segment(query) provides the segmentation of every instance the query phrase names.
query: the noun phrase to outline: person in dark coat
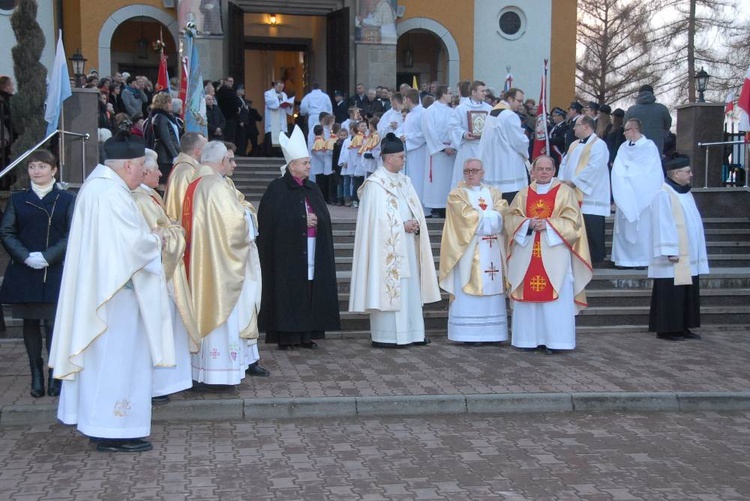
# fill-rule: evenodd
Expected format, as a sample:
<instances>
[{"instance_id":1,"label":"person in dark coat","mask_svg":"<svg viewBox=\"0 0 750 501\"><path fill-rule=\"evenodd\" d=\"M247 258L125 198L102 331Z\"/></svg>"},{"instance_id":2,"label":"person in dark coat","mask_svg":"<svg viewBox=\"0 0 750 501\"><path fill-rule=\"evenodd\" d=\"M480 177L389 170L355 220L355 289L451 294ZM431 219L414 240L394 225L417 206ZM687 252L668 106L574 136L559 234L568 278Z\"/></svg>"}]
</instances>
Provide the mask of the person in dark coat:
<instances>
[{"instance_id":1,"label":"person in dark coat","mask_svg":"<svg viewBox=\"0 0 750 501\"><path fill-rule=\"evenodd\" d=\"M180 154L179 135L180 127L172 111L172 99L169 93L158 93L154 98L151 113L144 131L147 147L157 152L159 169L161 173L160 182L160 191L163 191L175 158Z\"/></svg>"},{"instance_id":2,"label":"person in dark coat","mask_svg":"<svg viewBox=\"0 0 750 501\"><path fill-rule=\"evenodd\" d=\"M556 169L558 169L562 160L562 156L566 153L565 147L567 131L566 112L559 107L555 107L551 112L551 124L548 132L550 148L550 156L555 160Z\"/></svg>"},{"instance_id":3,"label":"person in dark coat","mask_svg":"<svg viewBox=\"0 0 750 501\"><path fill-rule=\"evenodd\" d=\"M323 338L326 330L340 330L340 324L331 219L325 201L318 185L309 181L310 160L305 137L296 125L290 138L281 132L280 141L287 163L283 168L283 176L271 182L261 200L258 212L259 233L257 240L263 282L259 324L259 329L266 332L266 343L277 343L280 350L287 350L297 346L312 350L319 346L312 340Z\"/></svg>"},{"instance_id":4,"label":"person in dark coat","mask_svg":"<svg viewBox=\"0 0 750 501\"><path fill-rule=\"evenodd\" d=\"M73 214L75 195L55 186L56 158L47 150L37 150L27 158L27 167L31 184L30 189L12 194L0 225L0 240L11 258L5 273L0 294L0 302L12 305L14 317L23 319L23 335L32 375L31 395L36 398L44 396L44 362L42 358L41 320L44 321L46 343L48 354L51 347L54 320L59 293L68 236ZM53 379L50 369L48 384L48 396L60 396L61 381Z\"/></svg>"},{"instance_id":5,"label":"person in dark coat","mask_svg":"<svg viewBox=\"0 0 750 501\"><path fill-rule=\"evenodd\" d=\"M252 104L252 100L247 100L245 101L248 111L248 115L247 132L251 150L250 156L261 156L261 149L258 143L258 139L260 134L257 123L262 121L263 117L257 109L253 108Z\"/></svg>"},{"instance_id":6,"label":"person in dark coat","mask_svg":"<svg viewBox=\"0 0 750 501\"><path fill-rule=\"evenodd\" d=\"M642 124L642 134L655 143L659 151L660 155L663 155L664 145L664 136L669 131L672 124L672 119L668 109L665 105L657 102L654 93L653 87L649 85L644 85L639 88L639 92L636 98L636 104L629 107L624 117L624 123L633 118L638 118Z\"/></svg>"}]
</instances>

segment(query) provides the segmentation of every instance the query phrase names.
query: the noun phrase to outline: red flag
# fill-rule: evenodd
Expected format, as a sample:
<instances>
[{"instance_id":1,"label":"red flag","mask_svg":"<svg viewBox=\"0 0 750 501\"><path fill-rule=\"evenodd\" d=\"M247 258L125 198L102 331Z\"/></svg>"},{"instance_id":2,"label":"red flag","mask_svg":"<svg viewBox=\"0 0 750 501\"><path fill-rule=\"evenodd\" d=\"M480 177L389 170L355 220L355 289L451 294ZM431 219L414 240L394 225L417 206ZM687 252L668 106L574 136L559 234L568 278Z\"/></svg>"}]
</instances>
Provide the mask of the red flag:
<instances>
[{"instance_id":1,"label":"red flag","mask_svg":"<svg viewBox=\"0 0 750 501\"><path fill-rule=\"evenodd\" d=\"M181 118L185 118L185 112L188 107L186 103L188 85L189 77L189 65L187 56L182 56L182 72L180 81L179 98L184 103L182 109L182 114Z\"/></svg>"},{"instance_id":2,"label":"red flag","mask_svg":"<svg viewBox=\"0 0 750 501\"><path fill-rule=\"evenodd\" d=\"M749 67L745 76L740 95L737 103L739 107L743 109L746 113L750 114L750 69Z\"/></svg>"},{"instance_id":3,"label":"red flag","mask_svg":"<svg viewBox=\"0 0 750 501\"><path fill-rule=\"evenodd\" d=\"M546 94L546 88L547 68L548 60L544 59L543 71L541 79L541 90L535 125L533 148L532 149L532 161L542 155L547 155L549 151L549 145L547 125Z\"/></svg>"},{"instance_id":4,"label":"red flag","mask_svg":"<svg viewBox=\"0 0 750 501\"><path fill-rule=\"evenodd\" d=\"M729 92L726 98L725 105L725 115L727 115L733 112L734 110L734 92Z\"/></svg>"},{"instance_id":5,"label":"red flag","mask_svg":"<svg viewBox=\"0 0 750 501\"><path fill-rule=\"evenodd\" d=\"M166 91L170 90L168 73L167 66L167 57L163 50L160 57L160 63L158 73L158 79L155 88L156 92Z\"/></svg>"}]
</instances>

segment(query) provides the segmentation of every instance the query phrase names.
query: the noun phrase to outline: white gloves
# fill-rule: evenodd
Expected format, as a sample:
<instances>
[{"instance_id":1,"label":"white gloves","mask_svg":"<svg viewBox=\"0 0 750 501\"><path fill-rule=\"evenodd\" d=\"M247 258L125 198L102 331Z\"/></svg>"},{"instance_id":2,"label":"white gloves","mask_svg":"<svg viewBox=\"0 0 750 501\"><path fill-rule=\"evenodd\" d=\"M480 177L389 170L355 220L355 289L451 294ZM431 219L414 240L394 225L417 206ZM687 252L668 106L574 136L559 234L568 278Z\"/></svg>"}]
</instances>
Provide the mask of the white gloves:
<instances>
[{"instance_id":1,"label":"white gloves","mask_svg":"<svg viewBox=\"0 0 750 501\"><path fill-rule=\"evenodd\" d=\"M49 266L49 263L45 259L41 253L42 252L31 252L29 256L25 261L26 265L34 269L42 269Z\"/></svg>"}]
</instances>

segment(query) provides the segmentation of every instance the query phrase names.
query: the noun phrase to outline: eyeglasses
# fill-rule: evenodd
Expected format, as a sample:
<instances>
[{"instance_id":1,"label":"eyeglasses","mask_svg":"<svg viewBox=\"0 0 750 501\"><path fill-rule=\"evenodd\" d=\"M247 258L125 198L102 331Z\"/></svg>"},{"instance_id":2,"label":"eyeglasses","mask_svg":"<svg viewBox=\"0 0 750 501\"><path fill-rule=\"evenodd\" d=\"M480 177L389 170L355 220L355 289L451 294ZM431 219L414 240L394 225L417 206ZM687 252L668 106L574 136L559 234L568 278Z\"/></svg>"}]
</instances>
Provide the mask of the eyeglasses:
<instances>
[{"instance_id":1,"label":"eyeglasses","mask_svg":"<svg viewBox=\"0 0 750 501\"><path fill-rule=\"evenodd\" d=\"M625 132L635 129L634 127L629 127L631 128L624 128L624 130Z\"/></svg>"},{"instance_id":2,"label":"eyeglasses","mask_svg":"<svg viewBox=\"0 0 750 501\"><path fill-rule=\"evenodd\" d=\"M468 174L472 175L482 171L484 169L464 169L463 172L463 174L467 175Z\"/></svg>"}]
</instances>

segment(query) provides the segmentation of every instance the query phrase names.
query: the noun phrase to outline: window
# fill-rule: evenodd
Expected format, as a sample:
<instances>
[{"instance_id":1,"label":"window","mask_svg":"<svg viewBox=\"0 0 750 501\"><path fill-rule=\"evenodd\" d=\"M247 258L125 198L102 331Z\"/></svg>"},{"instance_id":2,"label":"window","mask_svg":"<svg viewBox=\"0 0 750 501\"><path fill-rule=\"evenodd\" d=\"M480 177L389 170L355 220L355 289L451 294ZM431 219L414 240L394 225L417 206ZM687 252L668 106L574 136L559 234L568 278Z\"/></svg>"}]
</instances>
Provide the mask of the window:
<instances>
[{"instance_id":1,"label":"window","mask_svg":"<svg viewBox=\"0 0 750 501\"><path fill-rule=\"evenodd\" d=\"M8 15L12 14L13 10L16 8L18 0L0 0L0 15Z\"/></svg>"},{"instance_id":2,"label":"window","mask_svg":"<svg viewBox=\"0 0 750 501\"><path fill-rule=\"evenodd\" d=\"M520 38L525 34L526 28L526 17L524 13L520 8L514 6L510 6L501 10L498 16L498 23L499 29L498 34L502 37L509 40L515 40Z\"/></svg>"}]
</instances>

